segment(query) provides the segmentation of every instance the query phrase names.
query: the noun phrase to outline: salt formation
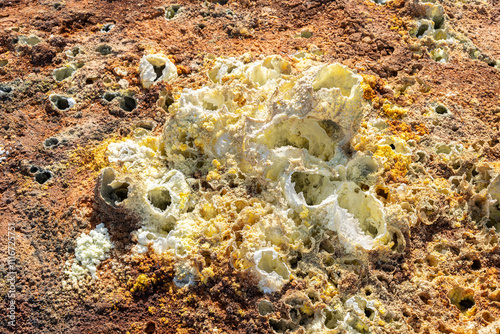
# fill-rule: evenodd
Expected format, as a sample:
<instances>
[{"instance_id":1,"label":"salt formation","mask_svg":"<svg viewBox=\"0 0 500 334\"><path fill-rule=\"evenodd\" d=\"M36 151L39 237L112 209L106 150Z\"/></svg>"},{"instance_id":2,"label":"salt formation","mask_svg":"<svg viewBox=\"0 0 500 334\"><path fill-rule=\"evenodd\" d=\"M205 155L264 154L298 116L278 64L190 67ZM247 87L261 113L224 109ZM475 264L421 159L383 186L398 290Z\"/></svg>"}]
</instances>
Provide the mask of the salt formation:
<instances>
[{"instance_id":1,"label":"salt formation","mask_svg":"<svg viewBox=\"0 0 500 334\"><path fill-rule=\"evenodd\" d=\"M64 80L73 76L76 69L73 65L70 64L63 67L53 70L53 75L54 79L58 82L60 82Z\"/></svg>"},{"instance_id":2,"label":"salt formation","mask_svg":"<svg viewBox=\"0 0 500 334\"><path fill-rule=\"evenodd\" d=\"M420 40L412 46L412 51L421 56L426 48L430 57L438 63L448 63L450 56L450 51L459 47L464 49L472 59L477 59L482 61L495 68L499 68L499 62L487 55L475 46L472 40L450 24L450 20L445 14L444 7L435 0L423 0L415 2L414 7L415 12L420 18L409 31L410 36Z\"/></svg>"},{"instance_id":3,"label":"salt formation","mask_svg":"<svg viewBox=\"0 0 500 334\"><path fill-rule=\"evenodd\" d=\"M79 277L89 272L94 280L96 277L97 268L102 260L104 260L108 257L107 253L114 247L112 242L110 240L107 228L105 228L104 224L98 224L95 229L90 231L88 234L84 233L77 239L75 253L75 263L73 263L68 273L75 281Z\"/></svg>"},{"instance_id":4,"label":"salt formation","mask_svg":"<svg viewBox=\"0 0 500 334\"><path fill-rule=\"evenodd\" d=\"M254 260L257 272L261 275L259 283L260 288L266 293L272 292L280 289L285 282L289 280L290 275L290 271L286 265L280 260L277 252L271 248L265 248L254 252Z\"/></svg>"},{"instance_id":5,"label":"salt formation","mask_svg":"<svg viewBox=\"0 0 500 334\"><path fill-rule=\"evenodd\" d=\"M145 136L109 145L109 160L129 184L127 199L115 204L130 208L142 218L143 228L138 233L138 252L146 252L149 244L159 253L172 249L177 253L180 244L192 244L192 238L214 225L222 209L202 192L193 192L190 186L197 181L191 176L197 173L205 174L212 187L232 181L253 180L261 190L253 196L259 203L243 204L262 211L254 222L246 222L245 232L249 234L235 252L247 262L257 264L258 260L280 244L270 239L266 230L279 229L279 235L293 234L299 228L290 217L296 214L309 224L314 224L336 232L347 249L352 252L359 248L372 249L386 234L383 205L370 191L363 191L357 184L361 182L371 183L367 180L377 169L377 163L368 156L358 155L351 159L344 149L358 129L364 108L360 76L340 64L320 64L307 60L299 61L293 70L289 62L276 55L251 63L245 63L234 58L218 59L208 74L214 84L197 90L185 89L168 111L173 115L166 124L161 138ZM278 281L287 279L286 266L275 263L278 268L270 273ZM141 61L141 73L145 73L145 61L152 65L150 56ZM237 196L236 192L224 195L228 199ZM263 276L263 270L257 266L256 271ZM251 226L258 223L263 225L261 229ZM272 253L272 261L277 261L277 254ZM161 58L165 65L169 59Z\"/></svg>"},{"instance_id":6,"label":"salt formation","mask_svg":"<svg viewBox=\"0 0 500 334\"><path fill-rule=\"evenodd\" d=\"M279 291L290 281L297 266L292 254L310 252L315 243L315 234L320 233L331 244L356 258L368 250L390 248L392 235L396 235L397 228L390 227L386 207L375 194L380 166L385 159L372 157L371 153L352 153L350 146L360 127L360 122L367 105L363 100L362 77L343 65L318 63L306 57L289 62L277 55L253 62L232 58L216 59L207 74L213 83L199 89L184 89L167 108L169 116L161 136L152 136L144 129L136 130L131 139L108 145L108 156L111 166L102 171L100 193L101 198L112 207L128 209L139 218L142 227L132 233L136 244L132 249L138 255L153 251L158 254L168 254L176 260L175 284L180 287L202 282L213 273L208 262L196 260L201 251L229 252L233 267L249 274L264 293ZM141 78L146 88L158 80L170 78L169 59L147 55L141 62ZM379 147L394 146L398 155L408 155L412 153L399 139L379 139ZM319 329L323 327L322 313L318 313L308 327ZM338 319L339 328L351 328L350 321Z\"/></svg>"},{"instance_id":7,"label":"salt formation","mask_svg":"<svg viewBox=\"0 0 500 334\"><path fill-rule=\"evenodd\" d=\"M147 55L142 58L139 65L140 76L142 84L144 88L149 88L154 84L159 81L168 81L177 77L177 70L174 64L167 58L160 55L153 54L151 55Z\"/></svg>"},{"instance_id":8,"label":"salt formation","mask_svg":"<svg viewBox=\"0 0 500 334\"><path fill-rule=\"evenodd\" d=\"M74 99L72 98L57 94L52 94L49 96L49 100L53 108L57 110L65 111L71 109L76 103Z\"/></svg>"},{"instance_id":9,"label":"salt formation","mask_svg":"<svg viewBox=\"0 0 500 334\"><path fill-rule=\"evenodd\" d=\"M448 40L447 42L451 42L453 40L449 40L449 34L448 29L445 24L444 10L442 5L438 4L428 3L422 3L421 6L425 13L424 15L426 18L419 21L417 27L410 32L411 35L419 38L423 38L425 36L429 36L435 40Z\"/></svg>"}]
</instances>

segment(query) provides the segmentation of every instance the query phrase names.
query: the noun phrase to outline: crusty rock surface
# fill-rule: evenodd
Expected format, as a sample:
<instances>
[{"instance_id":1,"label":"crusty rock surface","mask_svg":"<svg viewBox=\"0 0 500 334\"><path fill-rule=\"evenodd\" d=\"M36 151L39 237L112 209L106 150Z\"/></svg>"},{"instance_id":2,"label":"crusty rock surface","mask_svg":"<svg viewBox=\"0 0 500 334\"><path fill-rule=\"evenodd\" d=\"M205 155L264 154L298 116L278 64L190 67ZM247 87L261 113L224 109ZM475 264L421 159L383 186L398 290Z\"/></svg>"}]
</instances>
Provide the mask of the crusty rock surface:
<instances>
[{"instance_id":1,"label":"crusty rock surface","mask_svg":"<svg viewBox=\"0 0 500 334\"><path fill-rule=\"evenodd\" d=\"M498 333L500 329L500 45L500 4L496 1L401 0L303 1L115 1L93 0L41 1L13 0L0 3L0 256L1 332L16 333ZM71 272L78 238L98 227L105 226L114 246L99 258L96 274ZM350 114L324 91L332 88L347 93L329 73L321 85L300 78L306 71L323 66L345 69L360 95ZM190 192L179 192L180 214L162 218L173 200L164 190L142 184L149 166L162 171L147 182L165 177L164 170L178 170ZM175 235L160 249L152 242L186 225L181 217L201 217L191 230ZM218 122L198 129L193 114L186 111L199 103L198 113L212 112ZM309 126L331 135L319 152L304 133ZM357 231L364 241L356 243L342 234L343 221L361 222ZM160 210L148 214L126 196L142 196L141 190L154 192L143 200ZM316 212L328 198L324 189L335 189L340 209ZM298 165L303 169L282 179L277 161ZM299 96L305 107L295 119L287 105ZM222 153L206 148L229 132ZM141 166L130 154L130 147L145 148ZM15 256L15 294L9 291L12 268L7 261ZM342 222L328 224L320 220L345 211ZM237 109L260 102L269 115L257 108L237 114ZM233 99L219 106L218 88ZM7 316L12 301L15 305L15 325ZM261 89L269 78L277 82L272 90ZM262 120L262 137L250 138ZM144 63L148 55L158 55L160 62ZM259 75L244 71L259 63ZM248 153L251 149L266 155L260 160ZM275 71L262 80L263 67ZM171 241L184 242L182 248L167 245ZM327 112L330 105L338 106L335 115ZM15 245L9 244L15 228Z\"/></svg>"}]
</instances>

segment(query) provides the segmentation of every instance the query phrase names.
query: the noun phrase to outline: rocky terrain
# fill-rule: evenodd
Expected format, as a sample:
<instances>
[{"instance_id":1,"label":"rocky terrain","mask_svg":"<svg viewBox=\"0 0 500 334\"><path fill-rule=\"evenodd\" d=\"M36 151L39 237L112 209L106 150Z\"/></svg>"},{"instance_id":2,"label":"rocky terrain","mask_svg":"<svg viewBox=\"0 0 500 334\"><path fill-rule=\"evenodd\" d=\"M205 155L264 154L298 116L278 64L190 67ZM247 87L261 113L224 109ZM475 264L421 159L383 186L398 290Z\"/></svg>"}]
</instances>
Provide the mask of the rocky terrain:
<instances>
[{"instance_id":1,"label":"rocky terrain","mask_svg":"<svg viewBox=\"0 0 500 334\"><path fill-rule=\"evenodd\" d=\"M500 333L500 5L496 0L280 1L219 1L7 0L0 3L0 277L1 333Z\"/></svg>"}]
</instances>

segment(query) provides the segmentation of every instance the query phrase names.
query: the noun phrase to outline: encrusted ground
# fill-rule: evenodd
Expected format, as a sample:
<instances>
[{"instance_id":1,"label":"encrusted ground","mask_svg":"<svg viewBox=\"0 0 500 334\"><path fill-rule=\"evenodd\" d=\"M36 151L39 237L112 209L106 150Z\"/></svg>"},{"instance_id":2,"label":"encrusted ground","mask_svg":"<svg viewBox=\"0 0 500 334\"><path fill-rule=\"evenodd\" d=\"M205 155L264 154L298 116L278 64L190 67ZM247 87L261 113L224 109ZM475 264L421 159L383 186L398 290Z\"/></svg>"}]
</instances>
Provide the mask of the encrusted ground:
<instances>
[{"instance_id":1,"label":"encrusted ground","mask_svg":"<svg viewBox=\"0 0 500 334\"><path fill-rule=\"evenodd\" d=\"M1 333L500 333L500 42L500 5L498 1L392 0L386 1L179 1L39 1L13 0L0 3L0 232L2 264L0 271ZM12 276L7 260L15 256L15 293L9 290ZM12 300L15 305L15 324L7 317ZM15 225L15 246L8 244L9 230Z\"/></svg>"}]
</instances>

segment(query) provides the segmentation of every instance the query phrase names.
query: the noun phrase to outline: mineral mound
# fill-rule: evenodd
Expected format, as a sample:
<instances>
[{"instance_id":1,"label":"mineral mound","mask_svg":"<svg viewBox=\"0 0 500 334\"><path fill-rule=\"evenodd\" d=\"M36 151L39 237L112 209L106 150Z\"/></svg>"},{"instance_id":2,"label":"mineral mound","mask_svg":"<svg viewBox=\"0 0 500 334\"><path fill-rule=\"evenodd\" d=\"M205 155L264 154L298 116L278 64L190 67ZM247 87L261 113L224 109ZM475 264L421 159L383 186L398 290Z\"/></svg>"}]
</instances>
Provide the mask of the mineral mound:
<instances>
[{"instance_id":1,"label":"mineral mound","mask_svg":"<svg viewBox=\"0 0 500 334\"><path fill-rule=\"evenodd\" d=\"M225 1L91 0L41 1L13 0L0 3L0 255L1 333L444 333L480 334L500 333L500 7L498 1L399 0Z\"/></svg>"}]
</instances>

